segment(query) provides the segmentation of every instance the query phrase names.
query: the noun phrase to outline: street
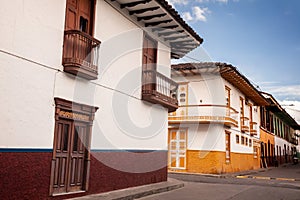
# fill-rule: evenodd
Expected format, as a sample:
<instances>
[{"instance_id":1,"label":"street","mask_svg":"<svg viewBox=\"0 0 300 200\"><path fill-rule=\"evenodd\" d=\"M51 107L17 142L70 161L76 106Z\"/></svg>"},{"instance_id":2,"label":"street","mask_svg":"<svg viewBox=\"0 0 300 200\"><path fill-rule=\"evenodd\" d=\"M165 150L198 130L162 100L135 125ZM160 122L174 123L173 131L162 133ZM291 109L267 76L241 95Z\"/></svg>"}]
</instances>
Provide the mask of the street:
<instances>
[{"instance_id":1,"label":"street","mask_svg":"<svg viewBox=\"0 0 300 200\"><path fill-rule=\"evenodd\" d=\"M212 200L236 200L240 199L245 200L259 199L270 200L300 200L300 164L296 165L288 165L285 167L273 168L267 171L246 175L235 177L231 177L229 176L225 178L211 177L200 175L176 174L169 174L170 177L183 181L185 185L183 188L164 193L141 198L143 200L194 200Z\"/></svg>"}]
</instances>

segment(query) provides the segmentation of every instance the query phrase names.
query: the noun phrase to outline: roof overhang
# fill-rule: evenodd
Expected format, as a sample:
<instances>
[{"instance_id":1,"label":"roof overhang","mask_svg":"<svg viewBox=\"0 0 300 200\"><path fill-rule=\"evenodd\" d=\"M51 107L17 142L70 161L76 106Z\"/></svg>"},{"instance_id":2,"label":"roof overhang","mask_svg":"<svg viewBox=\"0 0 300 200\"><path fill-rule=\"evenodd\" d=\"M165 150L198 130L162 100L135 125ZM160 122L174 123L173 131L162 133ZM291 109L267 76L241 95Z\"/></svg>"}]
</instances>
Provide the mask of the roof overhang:
<instances>
[{"instance_id":1,"label":"roof overhang","mask_svg":"<svg viewBox=\"0 0 300 200\"><path fill-rule=\"evenodd\" d=\"M180 58L184 56L191 51L199 46L204 40L183 20L175 9L165 0L104 0L118 10L125 16L139 26L144 28L145 32L150 32L160 38L161 41L171 48L171 57L176 59Z\"/></svg>"},{"instance_id":2,"label":"roof overhang","mask_svg":"<svg viewBox=\"0 0 300 200\"><path fill-rule=\"evenodd\" d=\"M278 117L287 124L296 130L300 130L300 126L293 117L288 114L285 109L284 110L281 106L272 95L264 92L261 93L264 95L264 96L269 102L270 103L268 107L267 105L267 109L273 112Z\"/></svg>"},{"instance_id":3,"label":"roof overhang","mask_svg":"<svg viewBox=\"0 0 300 200\"><path fill-rule=\"evenodd\" d=\"M176 76L178 74L186 76L192 75L211 74L219 75L230 83L241 91L247 98L251 100L257 105L262 106L269 105L269 103L260 92L251 83L247 78L238 71L235 67L230 64L222 63L216 62L218 63L210 62L204 62L202 63L188 63L182 64L172 65L172 70L173 70L172 74Z\"/></svg>"}]
</instances>

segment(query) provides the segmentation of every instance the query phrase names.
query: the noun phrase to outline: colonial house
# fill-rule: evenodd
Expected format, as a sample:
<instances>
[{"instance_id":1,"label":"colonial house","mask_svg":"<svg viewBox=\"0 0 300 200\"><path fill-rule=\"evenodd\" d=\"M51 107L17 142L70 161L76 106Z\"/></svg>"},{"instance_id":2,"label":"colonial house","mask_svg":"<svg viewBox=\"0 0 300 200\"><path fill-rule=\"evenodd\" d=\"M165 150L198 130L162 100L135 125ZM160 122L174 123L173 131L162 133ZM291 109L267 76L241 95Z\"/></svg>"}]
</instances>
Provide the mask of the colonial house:
<instances>
[{"instance_id":1,"label":"colonial house","mask_svg":"<svg viewBox=\"0 0 300 200\"><path fill-rule=\"evenodd\" d=\"M169 170L174 171L202 173L223 173L254 169L260 168L260 106L265 106L270 104L249 80L237 70L237 68L229 64L208 62L210 63L188 63L172 65L172 78L179 84L178 91L179 108L174 112L169 114Z\"/></svg>"},{"instance_id":2,"label":"colonial house","mask_svg":"<svg viewBox=\"0 0 300 200\"><path fill-rule=\"evenodd\" d=\"M297 154L298 138L297 130L300 130L300 127L296 121L285 111L271 94L266 93L262 93L269 102L269 105L261 107L261 152L262 166L265 167L272 166L285 163L292 162L293 156Z\"/></svg>"},{"instance_id":3,"label":"colonial house","mask_svg":"<svg viewBox=\"0 0 300 200\"><path fill-rule=\"evenodd\" d=\"M174 112L178 107L176 93L178 85L170 79L172 58L180 58L201 44L203 39L191 29L172 7L164 0L43 0L1 1L0 12L1 37L0 44L1 125L0 142L0 199L57 199L68 198L158 182L167 181L167 152L168 112Z\"/></svg>"}]
</instances>

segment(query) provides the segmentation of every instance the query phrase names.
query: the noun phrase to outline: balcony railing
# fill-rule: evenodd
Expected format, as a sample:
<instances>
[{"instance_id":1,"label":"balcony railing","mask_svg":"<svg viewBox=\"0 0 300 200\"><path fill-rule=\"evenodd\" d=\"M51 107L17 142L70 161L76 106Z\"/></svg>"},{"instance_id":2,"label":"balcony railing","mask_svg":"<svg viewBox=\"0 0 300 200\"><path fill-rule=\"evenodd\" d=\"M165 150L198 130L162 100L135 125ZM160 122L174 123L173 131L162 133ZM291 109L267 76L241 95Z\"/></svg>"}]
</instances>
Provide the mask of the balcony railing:
<instances>
[{"instance_id":1,"label":"balcony railing","mask_svg":"<svg viewBox=\"0 0 300 200\"><path fill-rule=\"evenodd\" d=\"M143 70L143 78L142 95L142 99L149 102L156 104L159 104L167 108L168 108L169 112L174 112L178 107L177 92L178 84L174 81L160 73L156 71L152 70Z\"/></svg>"},{"instance_id":2,"label":"balcony railing","mask_svg":"<svg viewBox=\"0 0 300 200\"><path fill-rule=\"evenodd\" d=\"M256 122L250 122L250 135L252 136L257 135L257 127L258 127Z\"/></svg>"},{"instance_id":3,"label":"balcony railing","mask_svg":"<svg viewBox=\"0 0 300 200\"><path fill-rule=\"evenodd\" d=\"M295 145L298 145L298 140L295 138L291 138L291 141L290 142Z\"/></svg>"},{"instance_id":4,"label":"balcony railing","mask_svg":"<svg viewBox=\"0 0 300 200\"><path fill-rule=\"evenodd\" d=\"M249 132L250 125L249 118L247 117L240 117L241 131L245 132Z\"/></svg>"},{"instance_id":5,"label":"balcony railing","mask_svg":"<svg viewBox=\"0 0 300 200\"><path fill-rule=\"evenodd\" d=\"M97 79L98 71L98 56L99 52L100 42L91 36L85 33L78 30L68 30L64 32L63 62L62 63L64 67L64 71L69 73L83 77L90 80Z\"/></svg>"},{"instance_id":6,"label":"balcony railing","mask_svg":"<svg viewBox=\"0 0 300 200\"><path fill-rule=\"evenodd\" d=\"M181 115L180 112L172 113L169 117L169 123L183 123L181 122L191 123L195 122L196 123L218 123L223 124L229 126L233 126L237 127L238 125L238 120L237 122L238 116L238 112L233 108L229 107L225 105L189 105L185 106L179 106L187 109L187 111L185 115Z\"/></svg>"}]
</instances>

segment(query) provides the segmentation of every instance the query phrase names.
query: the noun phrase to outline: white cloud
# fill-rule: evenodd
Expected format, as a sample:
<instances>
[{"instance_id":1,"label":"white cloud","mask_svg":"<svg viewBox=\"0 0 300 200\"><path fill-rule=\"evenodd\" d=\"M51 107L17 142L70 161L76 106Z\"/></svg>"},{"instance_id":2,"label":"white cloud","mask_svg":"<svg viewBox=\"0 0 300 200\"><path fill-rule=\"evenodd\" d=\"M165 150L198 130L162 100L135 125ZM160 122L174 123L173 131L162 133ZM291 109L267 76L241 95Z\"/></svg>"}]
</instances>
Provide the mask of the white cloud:
<instances>
[{"instance_id":1,"label":"white cloud","mask_svg":"<svg viewBox=\"0 0 300 200\"><path fill-rule=\"evenodd\" d=\"M222 3L226 4L230 1L228 0L196 0L197 2L202 3L211 3L209 2L214 3ZM239 0L231 0L234 2L239 2Z\"/></svg>"},{"instance_id":2,"label":"white cloud","mask_svg":"<svg viewBox=\"0 0 300 200\"><path fill-rule=\"evenodd\" d=\"M191 12L186 12L182 13L182 16L184 20L189 22L190 21L201 21L206 22L207 20L207 15L211 13L211 11L207 8L206 7L204 8L198 7L200 6L197 6L193 7Z\"/></svg>"},{"instance_id":3,"label":"white cloud","mask_svg":"<svg viewBox=\"0 0 300 200\"><path fill-rule=\"evenodd\" d=\"M299 125L300 123L300 101L293 101L285 100L283 101L278 101L284 109L288 112L290 116L294 118L297 122Z\"/></svg>"},{"instance_id":4,"label":"white cloud","mask_svg":"<svg viewBox=\"0 0 300 200\"><path fill-rule=\"evenodd\" d=\"M194 19L191 14L190 12L186 12L182 13L182 16L185 21L192 21Z\"/></svg>"},{"instance_id":5,"label":"white cloud","mask_svg":"<svg viewBox=\"0 0 300 200\"><path fill-rule=\"evenodd\" d=\"M223 3L227 3L229 1L227 0L215 0L218 2Z\"/></svg>"},{"instance_id":6,"label":"white cloud","mask_svg":"<svg viewBox=\"0 0 300 200\"><path fill-rule=\"evenodd\" d=\"M207 19L206 15L211 13L211 11L207 8L202 8L198 6L194 6L196 7L193 7L192 11L196 21L201 21L206 22L207 20Z\"/></svg>"},{"instance_id":7,"label":"white cloud","mask_svg":"<svg viewBox=\"0 0 300 200\"><path fill-rule=\"evenodd\" d=\"M178 4L176 5L187 5L189 3L188 0L167 0L170 4L174 6L174 5Z\"/></svg>"},{"instance_id":8,"label":"white cloud","mask_svg":"<svg viewBox=\"0 0 300 200\"><path fill-rule=\"evenodd\" d=\"M275 85L269 84L271 85L266 84L265 86L262 86L263 90L266 92L271 94L280 100L298 101L300 101L300 85L291 85L283 86Z\"/></svg>"}]
</instances>

